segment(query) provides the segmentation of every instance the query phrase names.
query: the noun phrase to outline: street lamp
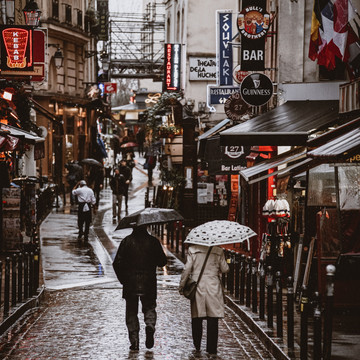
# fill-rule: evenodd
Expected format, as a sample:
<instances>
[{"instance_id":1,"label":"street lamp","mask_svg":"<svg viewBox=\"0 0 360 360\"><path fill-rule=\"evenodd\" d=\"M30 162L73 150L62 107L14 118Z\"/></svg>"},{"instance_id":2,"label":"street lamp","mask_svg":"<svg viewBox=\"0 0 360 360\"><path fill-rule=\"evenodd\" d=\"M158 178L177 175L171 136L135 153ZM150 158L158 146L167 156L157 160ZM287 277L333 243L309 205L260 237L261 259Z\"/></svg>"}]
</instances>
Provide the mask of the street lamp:
<instances>
[{"instance_id":1,"label":"street lamp","mask_svg":"<svg viewBox=\"0 0 360 360\"><path fill-rule=\"evenodd\" d=\"M63 66L63 64L64 56L60 48L60 45L58 44L49 44L46 46L51 47L56 47L57 49L53 56L56 68L59 69Z\"/></svg>"},{"instance_id":2,"label":"street lamp","mask_svg":"<svg viewBox=\"0 0 360 360\"><path fill-rule=\"evenodd\" d=\"M105 51L103 51L100 56L101 61L103 70L106 71L110 70L109 69L109 56L107 52Z\"/></svg>"},{"instance_id":3,"label":"street lamp","mask_svg":"<svg viewBox=\"0 0 360 360\"><path fill-rule=\"evenodd\" d=\"M28 0L23 10L26 25L28 25L36 27L40 24L39 23L41 12L37 4L34 0L30 0L29 2Z\"/></svg>"}]
</instances>

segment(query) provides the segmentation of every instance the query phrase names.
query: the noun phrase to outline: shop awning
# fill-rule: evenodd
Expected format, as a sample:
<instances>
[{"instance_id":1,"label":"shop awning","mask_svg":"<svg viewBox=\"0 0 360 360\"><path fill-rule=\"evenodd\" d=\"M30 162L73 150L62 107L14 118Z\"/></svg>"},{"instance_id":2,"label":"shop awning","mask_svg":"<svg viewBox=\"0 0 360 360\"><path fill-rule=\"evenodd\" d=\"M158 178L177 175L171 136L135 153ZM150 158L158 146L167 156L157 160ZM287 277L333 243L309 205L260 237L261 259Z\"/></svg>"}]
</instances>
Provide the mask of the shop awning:
<instances>
[{"instance_id":1,"label":"shop awning","mask_svg":"<svg viewBox=\"0 0 360 360\"><path fill-rule=\"evenodd\" d=\"M360 128L356 128L334 139L315 149L308 152L308 157L334 161L344 161L344 155L347 154L347 156L355 151L360 151Z\"/></svg>"},{"instance_id":2,"label":"shop awning","mask_svg":"<svg viewBox=\"0 0 360 360\"><path fill-rule=\"evenodd\" d=\"M26 142L30 144L35 144L39 142L43 142L45 139L22 129L16 128L9 125L1 124L0 130L6 134L22 139Z\"/></svg>"},{"instance_id":3,"label":"shop awning","mask_svg":"<svg viewBox=\"0 0 360 360\"><path fill-rule=\"evenodd\" d=\"M327 128L339 122L339 101L290 101L270 111L249 120L243 123L220 132L221 145L225 146L238 145L261 145L284 146L296 146L305 145L310 135Z\"/></svg>"},{"instance_id":4,"label":"shop awning","mask_svg":"<svg viewBox=\"0 0 360 360\"><path fill-rule=\"evenodd\" d=\"M225 126L229 124L231 120L229 119L225 119L223 120L201 135L198 138L199 141L207 138L214 134L220 130Z\"/></svg>"},{"instance_id":5,"label":"shop awning","mask_svg":"<svg viewBox=\"0 0 360 360\"><path fill-rule=\"evenodd\" d=\"M258 164L249 168L240 171L241 177L250 185L275 175L282 176L296 169L296 173L301 172L312 162L312 159L306 158L306 150L304 147L300 147L275 156L271 159L265 160ZM287 167L281 169L277 169L271 173L267 173L268 170L277 168L286 165L287 163Z\"/></svg>"},{"instance_id":6,"label":"shop awning","mask_svg":"<svg viewBox=\"0 0 360 360\"><path fill-rule=\"evenodd\" d=\"M125 105L114 107L111 108L111 111L114 112L129 111L138 112L146 110L148 108L145 103L139 102L141 103L130 103Z\"/></svg>"},{"instance_id":7,"label":"shop awning","mask_svg":"<svg viewBox=\"0 0 360 360\"><path fill-rule=\"evenodd\" d=\"M31 105L34 109L34 110L38 112L45 117L51 121L52 121L58 124L62 124L62 121L59 121L57 117L52 113L36 101L33 99L31 99Z\"/></svg>"}]
</instances>

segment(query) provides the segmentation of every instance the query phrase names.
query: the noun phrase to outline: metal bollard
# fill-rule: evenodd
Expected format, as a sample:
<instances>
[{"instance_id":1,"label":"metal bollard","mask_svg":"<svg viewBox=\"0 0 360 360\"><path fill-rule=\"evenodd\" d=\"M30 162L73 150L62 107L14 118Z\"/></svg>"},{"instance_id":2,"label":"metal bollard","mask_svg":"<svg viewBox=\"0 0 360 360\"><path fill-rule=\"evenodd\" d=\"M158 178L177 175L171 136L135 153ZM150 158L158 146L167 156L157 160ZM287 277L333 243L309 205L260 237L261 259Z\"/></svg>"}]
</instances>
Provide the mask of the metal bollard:
<instances>
[{"instance_id":1,"label":"metal bollard","mask_svg":"<svg viewBox=\"0 0 360 360\"><path fill-rule=\"evenodd\" d=\"M29 297L32 297L34 293L34 254L35 253L31 252L29 258Z\"/></svg>"},{"instance_id":2,"label":"metal bollard","mask_svg":"<svg viewBox=\"0 0 360 360\"><path fill-rule=\"evenodd\" d=\"M170 229L171 223L167 223L166 226L167 231L166 232L166 244L169 245L170 241Z\"/></svg>"},{"instance_id":3,"label":"metal bollard","mask_svg":"<svg viewBox=\"0 0 360 360\"><path fill-rule=\"evenodd\" d=\"M293 280L291 276L290 275L287 279L287 344L288 348L294 348L294 295Z\"/></svg>"},{"instance_id":4,"label":"metal bollard","mask_svg":"<svg viewBox=\"0 0 360 360\"><path fill-rule=\"evenodd\" d=\"M239 293L240 275L240 254L236 253L235 252L234 263L235 281L235 298L239 298Z\"/></svg>"},{"instance_id":5,"label":"metal bollard","mask_svg":"<svg viewBox=\"0 0 360 360\"><path fill-rule=\"evenodd\" d=\"M181 255L184 260L185 257L185 245L184 243L186 239L186 229L185 225L182 225L182 233L181 237L182 241L181 251Z\"/></svg>"},{"instance_id":6,"label":"metal bollard","mask_svg":"<svg viewBox=\"0 0 360 360\"><path fill-rule=\"evenodd\" d=\"M22 287L23 281L23 254L21 253L19 253L18 258L18 302L20 302L22 301L23 291Z\"/></svg>"},{"instance_id":7,"label":"metal bollard","mask_svg":"<svg viewBox=\"0 0 360 360\"><path fill-rule=\"evenodd\" d=\"M251 258L250 255L247 259L247 263L246 282L246 306L249 307L251 306L251 275L252 269L251 262Z\"/></svg>"},{"instance_id":8,"label":"metal bollard","mask_svg":"<svg viewBox=\"0 0 360 360\"><path fill-rule=\"evenodd\" d=\"M228 289L231 295L235 294L234 293L234 275L235 267L234 269L235 255L235 251L232 250L228 253L230 253L229 274L228 272Z\"/></svg>"},{"instance_id":9,"label":"metal bollard","mask_svg":"<svg viewBox=\"0 0 360 360\"><path fill-rule=\"evenodd\" d=\"M174 246L174 240L175 226L175 222L173 222L171 226L171 235L170 244L172 250Z\"/></svg>"},{"instance_id":10,"label":"metal bollard","mask_svg":"<svg viewBox=\"0 0 360 360\"><path fill-rule=\"evenodd\" d=\"M175 249L177 255L179 252L179 248L180 236L180 232L179 223L177 225L176 232L176 236Z\"/></svg>"},{"instance_id":11,"label":"metal bollard","mask_svg":"<svg viewBox=\"0 0 360 360\"><path fill-rule=\"evenodd\" d=\"M267 270L267 274L266 278L267 282L267 326L270 328L274 327L273 326L273 280L272 267L268 266Z\"/></svg>"},{"instance_id":12,"label":"metal bollard","mask_svg":"<svg viewBox=\"0 0 360 360\"><path fill-rule=\"evenodd\" d=\"M301 317L300 338L300 359L303 360L307 359L308 357L307 353L308 349L308 303L307 286L303 284L302 289L302 294L300 306Z\"/></svg>"},{"instance_id":13,"label":"metal bollard","mask_svg":"<svg viewBox=\"0 0 360 360\"><path fill-rule=\"evenodd\" d=\"M276 314L277 320L277 337L282 337L283 335L283 309L282 292L281 275L280 271L276 271L276 279L275 283L276 285L276 304L277 316Z\"/></svg>"},{"instance_id":14,"label":"metal bollard","mask_svg":"<svg viewBox=\"0 0 360 360\"><path fill-rule=\"evenodd\" d=\"M160 237L163 242L164 239L164 226L163 222L160 226Z\"/></svg>"},{"instance_id":15,"label":"metal bollard","mask_svg":"<svg viewBox=\"0 0 360 360\"><path fill-rule=\"evenodd\" d=\"M34 268L35 276L34 281L35 293L39 287L40 266L40 260L39 256L40 252L38 248L35 250L34 257Z\"/></svg>"},{"instance_id":16,"label":"metal bollard","mask_svg":"<svg viewBox=\"0 0 360 360\"><path fill-rule=\"evenodd\" d=\"M257 313L258 302L257 283L257 262L255 258L253 258L252 261L252 312Z\"/></svg>"},{"instance_id":17,"label":"metal bollard","mask_svg":"<svg viewBox=\"0 0 360 360\"><path fill-rule=\"evenodd\" d=\"M8 257L6 257L5 264L5 280L4 299L4 317L6 317L9 315L10 297L10 258Z\"/></svg>"},{"instance_id":18,"label":"metal bollard","mask_svg":"<svg viewBox=\"0 0 360 360\"><path fill-rule=\"evenodd\" d=\"M15 254L12 255L11 274L11 283L12 283L11 287L12 297L11 302L12 306L15 306L17 301L16 295L17 287L17 255Z\"/></svg>"},{"instance_id":19,"label":"metal bollard","mask_svg":"<svg viewBox=\"0 0 360 360\"><path fill-rule=\"evenodd\" d=\"M262 258L260 261L260 274L259 272L260 278L260 284L259 303L259 318L262 320L266 319L265 318L265 274L264 261Z\"/></svg>"},{"instance_id":20,"label":"metal bollard","mask_svg":"<svg viewBox=\"0 0 360 360\"><path fill-rule=\"evenodd\" d=\"M29 269L28 265L29 263L28 258L28 254L26 251L24 254L24 259L23 257L24 263L24 299L27 299L29 296Z\"/></svg>"},{"instance_id":21,"label":"metal bollard","mask_svg":"<svg viewBox=\"0 0 360 360\"><path fill-rule=\"evenodd\" d=\"M313 316L314 320L313 324L314 328L314 350L313 348L314 359L321 359L322 354L321 353L321 334L322 328L321 313L320 300L319 293L315 292L314 296L313 307Z\"/></svg>"},{"instance_id":22,"label":"metal bollard","mask_svg":"<svg viewBox=\"0 0 360 360\"><path fill-rule=\"evenodd\" d=\"M326 295L324 313L324 335L323 352L323 356L324 360L331 360L332 333L332 323L333 311L334 289L334 285L335 273L336 269L334 265L328 265L326 268Z\"/></svg>"},{"instance_id":23,"label":"metal bollard","mask_svg":"<svg viewBox=\"0 0 360 360\"><path fill-rule=\"evenodd\" d=\"M3 286L2 282L3 268L3 264L1 260L0 263L0 299L2 299L2 290Z\"/></svg>"},{"instance_id":24,"label":"metal bollard","mask_svg":"<svg viewBox=\"0 0 360 360\"><path fill-rule=\"evenodd\" d=\"M240 273L240 304L242 305L244 304L245 292L245 281L246 263L246 257L243 253L241 256Z\"/></svg>"}]
</instances>

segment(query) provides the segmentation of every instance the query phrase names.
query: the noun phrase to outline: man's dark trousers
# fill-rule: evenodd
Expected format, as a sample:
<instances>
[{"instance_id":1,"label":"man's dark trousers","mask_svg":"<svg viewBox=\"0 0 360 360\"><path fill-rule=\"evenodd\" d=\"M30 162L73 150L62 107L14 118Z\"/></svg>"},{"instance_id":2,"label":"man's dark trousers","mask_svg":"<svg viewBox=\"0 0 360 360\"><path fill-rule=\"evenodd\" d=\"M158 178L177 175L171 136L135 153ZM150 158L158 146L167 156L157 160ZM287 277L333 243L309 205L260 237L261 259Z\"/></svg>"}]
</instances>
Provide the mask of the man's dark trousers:
<instances>
[{"instance_id":1,"label":"man's dark trousers","mask_svg":"<svg viewBox=\"0 0 360 360\"><path fill-rule=\"evenodd\" d=\"M79 237L82 237L83 234L85 239L88 239L88 237L90 225L92 218L91 210L84 212L83 213L83 208L85 205L85 203L81 203L79 204L78 213L78 219ZM83 229L84 225L85 223L85 229Z\"/></svg>"},{"instance_id":2,"label":"man's dark trousers","mask_svg":"<svg viewBox=\"0 0 360 360\"><path fill-rule=\"evenodd\" d=\"M144 320L146 327L151 327L155 332L156 318L157 320L156 307L156 299L152 296L150 297L146 295L142 296L133 295L126 298L126 323L128 330L130 342L133 344L139 344L139 333L140 327L138 317L138 310L139 298L142 304L142 311L144 315Z\"/></svg>"}]
</instances>

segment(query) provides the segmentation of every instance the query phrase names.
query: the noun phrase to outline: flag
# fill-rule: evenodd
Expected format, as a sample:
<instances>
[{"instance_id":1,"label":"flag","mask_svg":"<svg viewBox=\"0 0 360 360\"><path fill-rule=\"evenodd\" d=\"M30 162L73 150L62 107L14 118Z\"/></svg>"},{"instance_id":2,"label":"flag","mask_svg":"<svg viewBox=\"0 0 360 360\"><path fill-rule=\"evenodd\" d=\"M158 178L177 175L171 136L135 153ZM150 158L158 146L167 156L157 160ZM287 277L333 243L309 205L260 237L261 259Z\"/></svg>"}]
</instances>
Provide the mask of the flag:
<instances>
[{"instance_id":1,"label":"flag","mask_svg":"<svg viewBox=\"0 0 360 360\"><path fill-rule=\"evenodd\" d=\"M354 10L350 0L337 0L333 3L330 1L325 1L315 0L314 5L312 19L311 35L309 51L309 58L314 61L317 59L319 65L323 65L329 70L333 70L335 67L335 57L337 57L343 61L346 61L345 56L347 44L348 32L348 22L355 18L355 10Z\"/></svg>"},{"instance_id":2,"label":"flag","mask_svg":"<svg viewBox=\"0 0 360 360\"><path fill-rule=\"evenodd\" d=\"M360 42L359 37L354 31L350 25L348 25L348 34L347 43L344 62L345 60L350 78L350 79L354 79L360 77ZM357 23L356 24L358 27Z\"/></svg>"}]
</instances>

